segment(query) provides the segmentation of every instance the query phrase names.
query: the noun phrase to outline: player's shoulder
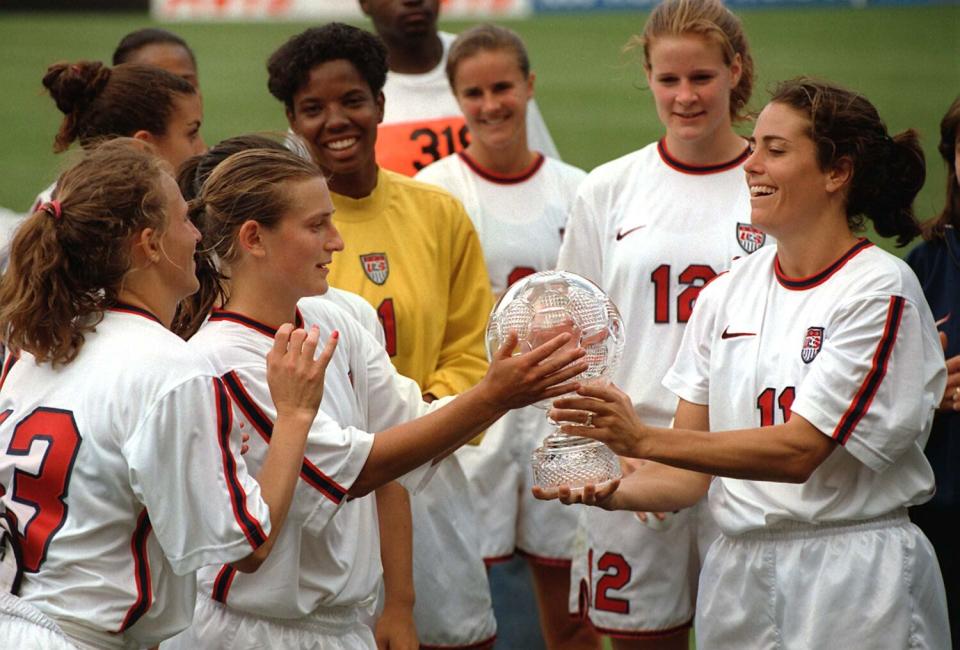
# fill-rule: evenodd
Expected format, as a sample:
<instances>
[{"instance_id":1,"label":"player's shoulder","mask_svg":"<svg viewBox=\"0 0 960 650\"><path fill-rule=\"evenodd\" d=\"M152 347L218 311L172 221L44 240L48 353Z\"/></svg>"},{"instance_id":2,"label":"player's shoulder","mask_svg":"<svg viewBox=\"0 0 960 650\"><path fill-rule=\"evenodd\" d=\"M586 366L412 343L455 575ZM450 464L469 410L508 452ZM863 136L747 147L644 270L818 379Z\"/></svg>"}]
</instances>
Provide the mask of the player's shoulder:
<instances>
[{"instance_id":1,"label":"player's shoulder","mask_svg":"<svg viewBox=\"0 0 960 650\"><path fill-rule=\"evenodd\" d=\"M222 376L231 371L239 368L265 366L265 356L273 345L273 334L269 329L254 322L245 322L234 314L217 312L212 315L187 342L192 351L203 358L210 365L217 376Z\"/></svg>"},{"instance_id":2,"label":"player's shoulder","mask_svg":"<svg viewBox=\"0 0 960 650\"><path fill-rule=\"evenodd\" d=\"M588 188L606 188L620 186L630 175L641 172L655 165L658 159L656 155L656 142L629 153L602 164L593 169L586 177L581 187Z\"/></svg>"},{"instance_id":3,"label":"player's shoulder","mask_svg":"<svg viewBox=\"0 0 960 650\"><path fill-rule=\"evenodd\" d=\"M769 275L773 273L777 251L776 245L767 245L760 248L750 254L732 259L728 272L722 273L708 283L704 290L710 289L711 293L725 292L731 284L746 285L755 285L767 281Z\"/></svg>"},{"instance_id":4,"label":"player's shoulder","mask_svg":"<svg viewBox=\"0 0 960 650\"><path fill-rule=\"evenodd\" d=\"M208 360L190 347L188 343L158 322L151 322L151 317L108 310L93 334L88 336L77 362L94 369L95 375L110 374L109 383L115 388L121 385L130 395L155 396L166 395L178 387L208 382L217 374Z\"/></svg>"},{"instance_id":5,"label":"player's shoulder","mask_svg":"<svg viewBox=\"0 0 960 650\"><path fill-rule=\"evenodd\" d=\"M441 187L385 170L380 170L386 177L392 188L391 194L392 200L398 202L400 213L423 219L440 228L447 227L455 230L468 224L472 229L472 224L460 200L447 190Z\"/></svg>"},{"instance_id":6,"label":"player's shoulder","mask_svg":"<svg viewBox=\"0 0 960 650\"><path fill-rule=\"evenodd\" d=\"M914 300L923 299L923 292L916 274L904 260L869 242L869 240L863 239L856 245L864 248L851 256L848 273L852 280L859 285L858 291L871 291L899 295Z\"/></svg>"},{"instance_id":7,"label":"player's shoulder","mask_svg":"<svg viewBox=\"0 0 960 650\"><path fill-rule=\"evenodd\" d=\"M578 183L583 181L588 175L587 171L561 160L544 155L543 171L551 175L570 182Z\"/></svg>"},{"instance_id":8,"label":"player's shoulder","mask_svg":"<svg viewBox=\"0 0 960 650\"><path fill-rule=\"evenodd\" d=\"M440 159L432 163L420 171L415 175L414 180L423 183L445 187L454 179L462 175L464 164L458 155L454 154Z\"/></svg>"},{"instance_id":9,"label":"player's shoulder","mask_svg":"<svg viewBox=\"0 0 960 650\"><path fill-rule=\"evenodd\" d=\"M459 204L456 198L446 190L435 185L388 170L382 169L380 174L384 174L396 195L418 201L422 201Z\"/></svg>"},{"instance_id":10,"label":"player's shoulder","mask_svg":"<svg viewBox=\"0 0 960 650\"><path fill-rule=\"evenodd\" d=\"M300 299L297 304L303 318L304 325L308 327L315 324L324 329L362 328L362 320L368 320L371 316L376 319L376 313L372 306L359 295L331 287L323 296L311 296Z\"/></svg>"}]
</instances>

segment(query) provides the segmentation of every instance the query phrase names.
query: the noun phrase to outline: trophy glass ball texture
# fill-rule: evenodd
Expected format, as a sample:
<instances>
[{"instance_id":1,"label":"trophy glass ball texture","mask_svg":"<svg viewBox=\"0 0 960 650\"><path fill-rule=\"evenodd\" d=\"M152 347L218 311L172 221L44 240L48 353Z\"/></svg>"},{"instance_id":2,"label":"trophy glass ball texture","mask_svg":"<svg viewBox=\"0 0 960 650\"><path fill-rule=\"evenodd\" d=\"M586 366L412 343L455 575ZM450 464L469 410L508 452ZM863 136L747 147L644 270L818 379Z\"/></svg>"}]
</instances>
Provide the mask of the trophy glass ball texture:
<instances>
[{"instance_id":1,"label":"trophy glass ball texture","mask_svg":"<svg viewBox=\"0 0 960 650\"><path fill-rule=\"evenodd\" d=\"M619 311L606 294L592 282L576 274L562 271L549 271L531 274L510 286L493 308L486 332L487 351L491 356L498 349L511 331L518 335L517 353L530 350L560 334L568 332L573 335L569 346L581 346L586 352L587 369L574 379L582 384L609 381L622 355L624 340L624 327ZM602 484L621 476L619 460L611 450L601 443L584 437L568 435L560 432L560 422L533 453L531 459L536 486L549 488L565 485L575 488L590 484ZM548 399L535 404L539 409L550 409L553 399Z\"/></svg>"}]
</instances>

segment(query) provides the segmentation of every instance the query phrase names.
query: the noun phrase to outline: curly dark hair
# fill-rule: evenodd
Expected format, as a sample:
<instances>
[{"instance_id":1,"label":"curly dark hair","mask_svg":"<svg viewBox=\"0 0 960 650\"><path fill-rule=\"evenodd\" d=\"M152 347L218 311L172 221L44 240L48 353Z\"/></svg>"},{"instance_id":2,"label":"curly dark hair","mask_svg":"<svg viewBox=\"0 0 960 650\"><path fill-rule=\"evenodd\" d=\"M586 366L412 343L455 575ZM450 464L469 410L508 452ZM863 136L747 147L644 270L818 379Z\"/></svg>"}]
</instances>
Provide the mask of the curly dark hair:
<instances>
[{"instance_id":1,"label":"curly dark hair","mask_svg":"<svg viewBox=\"0 0 960 650\"><path fill-rule=\"evenodd\" d=\"M877 233L884 237L897 237L897 246L906 245L921 232L911 206L925 179L925 160L916 132L910 129L892 137L873 105L862 95L830 83L805 77L801 77L782 82L774 90L771 102L782 103L804 114L809 120L808 134L816 146L818 165L821 170L830 169L843 158L851 160L853 174L846 200L847 219L852 231L862 228L865 218L871 221Z\"/></svg>"},{"instance_id":2,"label":"curly dark hair","mask_svg":"<svg viewBox=\"0 0 960 650\"><path fill-rule=\"evenodd\" d=\"M288 111L293 112L293 98L296 92L306 84L311 70L321 64L336 60L347 60L354 66L367 83L374 97L380 94L384 85L388 68L386 47L378 37L364 30L338 22L334 22L318 27L314 27L292 37L269 57L267 68L269 76L268 87L271 94L286 105Z\"/></svg>"}]
</instances>

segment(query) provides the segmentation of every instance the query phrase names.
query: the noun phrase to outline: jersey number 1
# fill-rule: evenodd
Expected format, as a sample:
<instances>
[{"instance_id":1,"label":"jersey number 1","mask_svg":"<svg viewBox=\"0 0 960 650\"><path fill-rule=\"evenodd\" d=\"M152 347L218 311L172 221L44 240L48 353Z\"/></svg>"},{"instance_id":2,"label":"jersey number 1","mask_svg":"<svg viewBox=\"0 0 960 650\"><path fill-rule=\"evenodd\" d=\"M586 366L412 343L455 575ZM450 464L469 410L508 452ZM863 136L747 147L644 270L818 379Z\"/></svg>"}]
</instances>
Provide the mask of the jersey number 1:
<instances>
[{"instance_id":1,"label":"jersey number 1","mask_svg":"<svg viewBox=\"0 0 960 650\"><path fill-rule=\"evenodd\" d=\"M68 507L64 500L67 494L71 474L82 439L77 428L72 412L58 409L39 407L17 424L5 453L7 457L29 456L34 445L46 443L35 474L21 469L14 469L10 499L36 512L24 525L20 540L23 551L23 570L37 572L45 558L50 541L66 520ZM1 416L0 422L10 415L8 411ZM0 494L4 493L4 487L0 485Z\"/></svg>"},{"instance_id":2,"label":"jersey number 1","mask_svg":"<svg viewBox=\"0 0 960 650\"><path fill-rule=\"evenodd\" d=\"M385 346L389 356L392 357L397 354L397 327L395 310L392 298L385 298L377 308L377 313L384 331L385 339Z\"/></svg>"},{"instance_id":3,"label":"jersey number 1","mask_svg":"<svg viewBox=\"0 0 960 650\"><path fill-rule=\"evenodd\" d=\"M777 398L775 388L767 388L761 392L757 399L757 407L760 412L761 420L761 427L772 426L775 424L775 416L776 406L780 409L784 423L790 420L792 404L795 398L795 387L789 386L781 391Z\"/></svg>"}]
</instances>

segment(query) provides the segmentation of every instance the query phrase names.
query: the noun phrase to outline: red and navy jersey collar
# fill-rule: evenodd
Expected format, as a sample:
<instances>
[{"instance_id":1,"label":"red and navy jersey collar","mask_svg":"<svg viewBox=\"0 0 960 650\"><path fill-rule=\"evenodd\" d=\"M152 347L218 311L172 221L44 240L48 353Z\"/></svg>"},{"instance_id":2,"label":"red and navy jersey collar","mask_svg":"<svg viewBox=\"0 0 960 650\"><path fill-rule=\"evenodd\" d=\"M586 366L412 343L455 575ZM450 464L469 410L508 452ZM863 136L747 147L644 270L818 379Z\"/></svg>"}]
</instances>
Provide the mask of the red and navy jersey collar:
<instances>
[{"instance_id":1,"label":"red and navy jersey collar","mask_svg":"<svg viewBox=\"0 0 960 650\"><path fill-rule=\"evenodd\" d=\"M750 156L750 149L748 144L738 156L731 160L723 163L712 165L700 166L688 164L681 161L672 156L667 149L665 138L657 142L657 150L663 162L676 171L687 174L702 175L712 174L727 171L735 168L741 165Z\"/></svg>"},{"instance_id":2,"label":"red and navy jersey collar","mask_svg":"<svg viewBox=\"0 0 960 650\"><path fill-rule=\"evenodd\" d=\"M465 152L459 152L457 154L466 165L475 173L485 179L493 183L502 184L518 184L527 181L537 173L545 161L545 157L541 153L537 153L534 162L525 170L516 175L502 175L487 169L482 166Z\"/></svg>"},{"instance_id":3,"label":"red and navy jersey collar","mask_svg":"<svg viewBox=\"0 0 960 650\"><path fill-rule=\"evenodd\" d=\"M132 314L138 315L163 325L158 317L151 312L143 308L119 301L112 306L108 308L109 311Z\"/></svg>"},{"instance_id":4,"label":"red and navy jersey collar","mask_svg":"<svg viewBox=\"0 0 960 650\"><path fill-rule=\"evenodd\" d=\"M278 330L260 322L237 312L220 309L214 309L209 318L210 322L225 321L238 323L248 327L273 338ZM297 308L295 316L295 326L302 329L304 323L301 312Z\"/></svg>"},{"instance_id":5,"label":"red and navy jersey collar","mask_svg":"<svg viewBox=\"0 0 960 650\"><path fill-rule=\"evenodd\" d=\"M791 290L805 290L813 288L825 282L851 259L864 250L873 246L872 242L862 237L858 242L839 258L821 271L813 275L802 278L792 278L786 275L779 264L779 257L775 258L774 268L776 277L779 283L784 287Z\"/></svg>"}]
</instances>

